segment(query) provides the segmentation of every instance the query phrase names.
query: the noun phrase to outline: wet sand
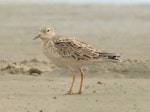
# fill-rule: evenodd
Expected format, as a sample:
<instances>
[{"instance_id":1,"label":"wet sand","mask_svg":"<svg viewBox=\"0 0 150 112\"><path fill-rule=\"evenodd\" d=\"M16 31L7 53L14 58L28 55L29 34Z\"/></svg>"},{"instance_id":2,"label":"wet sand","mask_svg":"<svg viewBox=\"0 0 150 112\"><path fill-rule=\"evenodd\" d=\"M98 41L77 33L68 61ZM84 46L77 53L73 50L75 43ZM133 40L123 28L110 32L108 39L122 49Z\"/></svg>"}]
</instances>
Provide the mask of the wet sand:
<instances>
[{"instance_id":1,"label":"wet sand","mask_svg":"<svg viewBox=\"0 0 150 112\"><path fill-rule=\"evenodd\" d=\"M150 24L149 20L150 16L149 5L111 5L89 4L75 4L77 5L69 4L0 4L0 19L1 17L0 26L0 101L0 112L71 112L69 111L75 112L79 111L84 112L128 112L150 112L150 107L148 106L150 103L150 59L149 45L150 41L149 34ZM38 28L42 26L51 26L55 28L58 33L71 36L91 44L98 49L111 52L121 53L122 57L122 62L117 63L109 62L105 62L101 63L97 66L91 66L86 72L86 77L84 81L83 94L79 95L64 95L69 87L72 79L69 70L62 69L55 66L47 59L46 59L41 50L40 40L35 41L31 40L38 34ZM80 78L78 74L74 89L75 93L78 90Z\"/></svg>"}]
</instances>

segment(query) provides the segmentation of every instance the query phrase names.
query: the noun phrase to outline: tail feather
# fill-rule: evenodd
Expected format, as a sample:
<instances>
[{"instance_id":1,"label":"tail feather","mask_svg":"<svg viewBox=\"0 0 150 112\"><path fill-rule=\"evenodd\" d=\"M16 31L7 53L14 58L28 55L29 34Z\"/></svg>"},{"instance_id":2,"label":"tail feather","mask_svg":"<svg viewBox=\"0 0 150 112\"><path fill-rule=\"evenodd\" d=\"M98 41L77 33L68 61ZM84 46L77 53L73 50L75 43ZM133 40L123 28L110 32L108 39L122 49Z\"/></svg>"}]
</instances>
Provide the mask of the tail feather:
<instances>
[{"instance_id":1,"label":"tail feather","mask_svg":"<svg viewBox=\"0 0 150 112\"><path fill-rule=\"evenodd\" d=\"M119 60L120 56L119 54L115 53L109 53L103 52L99 52L99 58L104 58L112 60L117 60L115 61Z\"/></svg>"}]
</instances>

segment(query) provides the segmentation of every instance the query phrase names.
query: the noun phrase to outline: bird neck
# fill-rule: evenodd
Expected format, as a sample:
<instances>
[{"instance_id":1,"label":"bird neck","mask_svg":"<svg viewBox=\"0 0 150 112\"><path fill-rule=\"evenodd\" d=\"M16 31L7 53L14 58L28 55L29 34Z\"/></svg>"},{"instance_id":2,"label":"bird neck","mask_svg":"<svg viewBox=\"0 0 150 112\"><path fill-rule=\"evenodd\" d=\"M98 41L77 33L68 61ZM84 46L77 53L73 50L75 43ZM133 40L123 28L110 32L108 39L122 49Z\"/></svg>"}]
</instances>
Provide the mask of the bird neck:
<instances>
[{"instance_id":1,"label":"bird neck","mask_svg":"<svg viewBox=\"0 0 150 112\"><path fill-rule=\"evenodd\" d=\"M51 41L51 43L55 42L55 37L51 37L49 38L43 38L42 40L44 44L50 43Z\"/></svg>"}]
</instances>

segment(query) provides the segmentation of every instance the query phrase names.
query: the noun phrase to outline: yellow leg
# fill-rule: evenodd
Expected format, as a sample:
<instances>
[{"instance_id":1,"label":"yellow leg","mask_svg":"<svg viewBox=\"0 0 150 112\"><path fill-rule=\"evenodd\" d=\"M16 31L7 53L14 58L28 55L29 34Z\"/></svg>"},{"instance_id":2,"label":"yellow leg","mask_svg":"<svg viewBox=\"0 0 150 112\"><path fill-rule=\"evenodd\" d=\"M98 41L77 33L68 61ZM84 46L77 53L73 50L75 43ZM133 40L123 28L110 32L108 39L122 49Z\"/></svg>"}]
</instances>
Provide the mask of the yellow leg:
<instances>
[{"instance_id":1,"label":"yellow leg","mask_svg":"<svg viewBox=\"0 0 150 112\"><path fill-rule=\"evenodd\" d=\"M79 75L81 75L81 79L80 86L78 94L81 94L82 92L83 80L85 75L83 71L81 70L83 69L79 69L79 70L81 74Z\"/></svg>"},{"instance_id":2,"label":"yellow leg","mask_svg":"<svg viewBox=\"0 0 150 112\"><path fill-rule=\"evenodd\" d=\"M72 79L73 77L72 81L71 86L68 92L67 91L67 95L69 95L73 94L72 90L76 77L76 75L74 71L72 71Z\"/></svg>"}]
</instances>

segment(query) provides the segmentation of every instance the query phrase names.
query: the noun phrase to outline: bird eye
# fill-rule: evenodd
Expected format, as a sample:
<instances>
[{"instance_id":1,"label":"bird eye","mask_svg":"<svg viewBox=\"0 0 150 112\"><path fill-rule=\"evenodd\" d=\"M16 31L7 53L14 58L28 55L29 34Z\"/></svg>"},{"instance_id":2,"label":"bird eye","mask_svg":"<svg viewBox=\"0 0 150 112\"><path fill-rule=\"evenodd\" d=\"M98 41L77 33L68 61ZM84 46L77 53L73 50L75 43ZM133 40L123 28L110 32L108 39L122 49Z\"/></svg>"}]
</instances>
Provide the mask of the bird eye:
<instances>
[{"instance_id":1,"label":"bird eye","mask_svg":"<svg viewBox=\"0 0 150 112\"><path fill-rule=\"evenodd\" d=\"M51 31L49 30L48 28L47 32Z\"/></svg>"}]
</instances>

